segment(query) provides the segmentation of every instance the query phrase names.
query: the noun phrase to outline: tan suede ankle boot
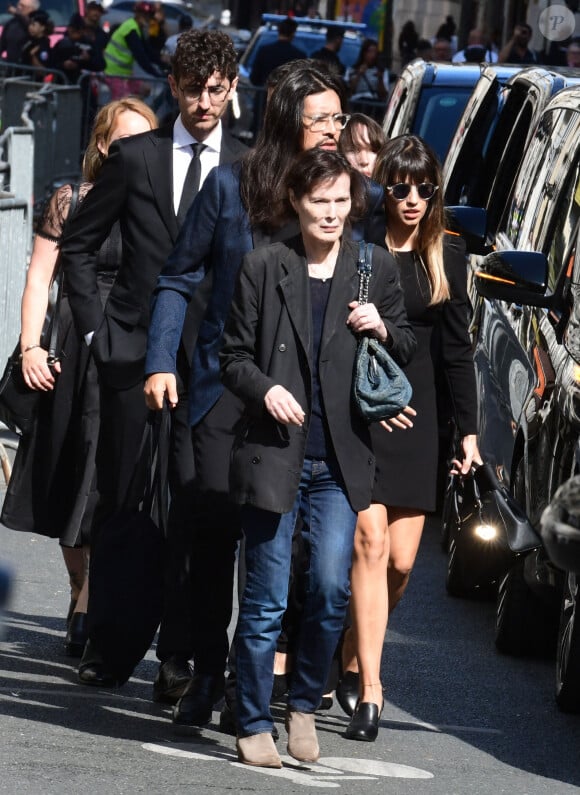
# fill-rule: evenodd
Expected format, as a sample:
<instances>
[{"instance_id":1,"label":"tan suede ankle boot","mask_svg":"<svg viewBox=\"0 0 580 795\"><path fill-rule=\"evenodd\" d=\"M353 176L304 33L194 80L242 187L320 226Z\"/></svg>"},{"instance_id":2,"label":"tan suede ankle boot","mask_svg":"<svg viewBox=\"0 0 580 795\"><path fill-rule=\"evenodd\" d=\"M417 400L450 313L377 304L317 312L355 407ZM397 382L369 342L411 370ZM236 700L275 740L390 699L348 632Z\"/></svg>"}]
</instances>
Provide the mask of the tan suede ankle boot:
<instances>
[{"instance_id":1,"label":"tan suede ankle boot","mask_svg":"<svg viewBox=\"0 0 580 795\"><path fill-rule=\"evenodd\" d=\"M239 761L246 765L257 766L272 768L282 768L282 762L275 746L274 741L270 732L263 733L237 738L236 744Z\"/></svg>"},{"instance_id":2,"label":"tan suede ankle boot","mask_svg":"<svg viewBox=\"0 0 580 795\"><path fill-rule=\"evenodd\" d=\"M320 756L320 752L315 725L315 715L312 713L305 713L288 709L286 716L286 727L288 734L288 742L287 749L289 754L294 758L303 762L316 762Z\"/></svg>"}]
</instances>

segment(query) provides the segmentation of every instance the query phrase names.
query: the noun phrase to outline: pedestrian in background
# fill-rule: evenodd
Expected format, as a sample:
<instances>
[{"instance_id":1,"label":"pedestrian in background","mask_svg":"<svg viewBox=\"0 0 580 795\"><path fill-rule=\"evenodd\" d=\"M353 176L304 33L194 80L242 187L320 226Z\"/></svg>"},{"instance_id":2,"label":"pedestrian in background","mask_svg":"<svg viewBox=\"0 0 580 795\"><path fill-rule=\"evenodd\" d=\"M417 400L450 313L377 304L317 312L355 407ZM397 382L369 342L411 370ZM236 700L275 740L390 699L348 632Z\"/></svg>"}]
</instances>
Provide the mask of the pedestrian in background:
<instances>
[{"instance_id":1,"label":"pedestrian in background","mask_svg":"<svg viewBox=\"0 0 580 795\"><path fill-rule=\"evenodd\" d=\"M66 654L81 657L87 637L88 554L97 498L94 479L96 446L99 428L99 399L96 368L89 349L75 331L68 299L66 280L60 305L58 328L59 360L52 371L47 362L47 352L39 343L49 304L49 296L55 277L64 278L62 270L56 271L63 230L69 214L73 186L65 185L55 192L46 206L36 235L22 299L20 339L23 377L28 387L45 393L32 432L21 438L2 510L2 523L10 528L58 538L70 581L71 599L67 619ZM158 123L152 110L137 99L128 98L105 105L98 113L83 161L83 182L79 187L79 200L83 201L90 190L114 141L155 128ZM121 237L116 226L97 254L97 300L105 301L120 265Z\"/></svg>"},{"instance_id":2,"label":"pedestrian in background","mask_svg":"<svg viewBox=\"0 0 580 795\"><path fill-rule=\"evenodd\" d=\"M349 123L343 132L340 139L340 150L355 169L367 177L372 177L377 155L381 148L386 142L386 138L381 126L373 119L361 113L351 114Z\"/></svg>"},{"instance_id":3,"label":"pedestrian in background","mask_svg":"<svg viewBox=\"0 0 580 795\"><path fill-rule=\"evenodd\" d=\"M347 70L345 78L350 92L351 100L362 100L366 99L377 100L386 100L389 86L389 72L380 64L378 43L372 39L364 39L359 55L354 65Z\"/></svg>"},{"instance_id":4,"label":"pedestrian in background","mask_svg":"<svg viewBox=\"0 0 580 795\"><path fill-rule=\"evenodd\" d=\"M377 463L371 506L358 515L351 575L351 603L352 629L347 631L343 649L343 677L337 688L337 698L351 718L345 734L351 740L375 741L384 700L381 679L381 658L388 617L404 594L417 553L427 512L435 511L438 452L438 430L435 376L442 367L450 385L457 427L461 438L459 460L454 461L453 470L467 475L473 462L481 462L477 445L477 401L472 351L468 328L467 274L464 243L458 236L445 233L441 170L435 153L415 135L403 135L387 142L378 154L373 177L385 188L385 218L368 239L387 248L394 256L404 294L407 313L417 339L417 352L405 371L413 389L412 406L392 420L371 426L371 435Z\"/></svg>"},{"instance_id":5,"label":"pedestrian in background","mask_svg":"<svg viewBox=\"0 0 580 795\"><path fill-rule=\"evenodd\" d=\"M10 5L7 12L12 15L3 27L0 37L0 53L5 61L16 64L19 63L19 59L23 46L29 35L28 24L28 15L34 11L37 11L40 7L40 0L18 0L16 6Z\"/></svg>"},{"instance_id":6,"label":"pedestrian in background","mask_svg":"<svg viewBox=\"0 0 580 795\"><path fill-rule=\"evenodd\" d=\"M398 38L398 47L401 60L401 67L403 67L417 56L417 47L419 40L419 35L417 31L413 20L408 20L403 26Z\"/></svg>"},{"instance_id":7,"label":"pedestrian in background","mask_svg":"<svg viewBox=\"0 0 580 795\"><path fill-rule=\"evenodd\" d=\"M531 26L526 23L522 23L515 26L511 37L500 51L498 57L499 63L522 64L536 64L538 60L536 53L528 47L531 40L533 32Z\"/></svg>"},{"instance_id":8,"label":"pedestrian in background","mask_svg":"<svg viewBox=\"0 0 580 795\"><path fill-rule=\"evenodd\" d=\"M92 71L102 71L104 64L102 54L98 52L88 37L84 35L85 25L83 17L78 13L74 13L69 20L65 34L55 45L51 51L50 64L51 68L64 72L70 83L76 83L83 70Z\"/></svg>"},{"instance_id":9,"label":"pedestrian in background","mask_svg":"<svg viewBox=\"0 0 580 795\"><path fill-rule=\"evenodd\" d=\"M325 43L323 47L313 52L310 57L323 62L335 69L340 76L345 76L346 68L338 56L343 43L345 32L341 27L331 26L327 29Z\"/></svg>"},{"instance_id":10,"label":"pedestrian in background","mask_svg":"<svg viewBox=\"0 0 580 795\"><path fill-rule=\"evenodd\" d=\"M48 69L50 60L50 54L51 50L50 37L54 29L54 25L48 14L41 9L33 12L29 15L28 38L23 45L19 62L26 65L38 67L44 69ZM42 79L42 73L40 73L40 79Z\"/></svg>"},{"instance_id":11,"label":"pedestrian in background","mask_svg":"<svg viewBox=\"0 0 580 795\"><path fill-rule=\"evenodd\" d=\"M287 62L307 58L306 53L294 45L292 41L297 29L297 23L289 17L280 22L278 26L278 39L271 44L263 45L256 54L250 77L252 84L258 86L262 86L266 83L268 76L273 69Z\"/></svg>"}]
</instances>

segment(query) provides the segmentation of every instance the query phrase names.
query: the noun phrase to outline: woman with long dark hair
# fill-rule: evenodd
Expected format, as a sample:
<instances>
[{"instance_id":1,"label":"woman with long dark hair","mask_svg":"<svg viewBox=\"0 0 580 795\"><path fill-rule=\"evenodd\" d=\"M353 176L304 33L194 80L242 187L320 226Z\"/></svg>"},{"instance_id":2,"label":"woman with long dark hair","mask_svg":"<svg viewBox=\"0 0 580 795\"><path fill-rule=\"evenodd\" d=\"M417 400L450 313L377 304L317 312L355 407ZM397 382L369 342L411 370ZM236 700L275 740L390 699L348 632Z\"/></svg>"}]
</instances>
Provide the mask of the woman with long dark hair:
<instances>
[{"instance_id":1,"label":"woman with long dark hair","mask_svg":"<svg viewBox=\"0 0 580 795\"><path fill-rule=\"evenodd\" d=\"M383 701L380 664L388 617L404 594L418 549L427 512L435 511L438 452L436 373L441 367L450 387L455 418L461 439L462 459L454 462L454 470L466 474L474 461L480 461L477 443L477 405L473 362L468 327L467 273L464 242L456 235L446 234L440 165L432 149L416 135L405 135L391 140L379 151L373 177L385 188L385 223L375 229L373 241L385 247L395 258L405 298L407 312L417 339L417 354L405 369L413 389L412 407L391 421L372 426L372 442L378 460L371 507L359 513L355 537L351 582L352 629L347 633L343 651L344 675L337 689L337 699L352 718L346 733L349 739L372 741L376 738Z\"/></svg>"}]
</instances>

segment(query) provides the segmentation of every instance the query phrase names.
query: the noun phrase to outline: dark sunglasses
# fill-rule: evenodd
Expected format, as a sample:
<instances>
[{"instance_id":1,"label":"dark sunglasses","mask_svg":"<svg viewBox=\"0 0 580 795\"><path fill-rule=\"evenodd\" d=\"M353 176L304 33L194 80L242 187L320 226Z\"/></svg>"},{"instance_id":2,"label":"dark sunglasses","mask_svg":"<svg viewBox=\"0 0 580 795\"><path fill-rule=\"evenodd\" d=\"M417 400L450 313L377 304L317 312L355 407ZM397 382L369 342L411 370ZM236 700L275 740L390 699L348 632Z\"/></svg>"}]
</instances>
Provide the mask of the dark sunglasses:
<instances>
[{"instance_id":1,"label":"dark sunglasses","mask_svg":"<svg viewBox=\"0 0 580 795\"><path fill-rule=\"evenodd\" d=\"M411 191L412 187L416 187L419 197L423 200L429 201L434 195L439 187L430 182L426 182L414 186L408 183L398 183L386 188L391 194L395 200L402 201L408 197Z\"/></svg>"}]
</instances>

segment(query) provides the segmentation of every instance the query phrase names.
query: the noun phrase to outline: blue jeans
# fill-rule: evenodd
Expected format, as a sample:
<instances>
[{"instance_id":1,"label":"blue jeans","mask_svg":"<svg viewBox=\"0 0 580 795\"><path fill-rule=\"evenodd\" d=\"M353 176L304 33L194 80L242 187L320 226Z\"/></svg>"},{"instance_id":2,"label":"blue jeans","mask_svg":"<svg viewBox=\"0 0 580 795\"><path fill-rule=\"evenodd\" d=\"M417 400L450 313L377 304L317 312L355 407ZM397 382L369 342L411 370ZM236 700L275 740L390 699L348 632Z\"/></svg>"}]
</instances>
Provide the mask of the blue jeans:
<instances>
[{"instance_id":1,"label":"blue jeans","mask_svg":"<svg viewBox=\"0 0 580 795\"><path fill-rule=\"evenodd\" d=\"M350 594L349 578L356 518L344 490L325 461L307 459L304 464L298 493L292 510L285 514L277 514L249 506L242 507L242 527L245 537L247 579L240 607L236 638L238 730L241 736L270 732L273 724L270 708L275 648L287 602L293 531L298 517L302 518L304 539L310 552L306 598L293 667L292 683L288 698L289 708L312 714L319 706L334 653L341 632Z\"/></svg>"}]
</instances>

